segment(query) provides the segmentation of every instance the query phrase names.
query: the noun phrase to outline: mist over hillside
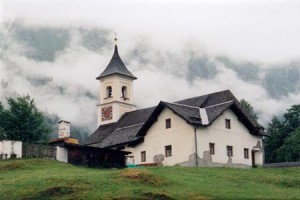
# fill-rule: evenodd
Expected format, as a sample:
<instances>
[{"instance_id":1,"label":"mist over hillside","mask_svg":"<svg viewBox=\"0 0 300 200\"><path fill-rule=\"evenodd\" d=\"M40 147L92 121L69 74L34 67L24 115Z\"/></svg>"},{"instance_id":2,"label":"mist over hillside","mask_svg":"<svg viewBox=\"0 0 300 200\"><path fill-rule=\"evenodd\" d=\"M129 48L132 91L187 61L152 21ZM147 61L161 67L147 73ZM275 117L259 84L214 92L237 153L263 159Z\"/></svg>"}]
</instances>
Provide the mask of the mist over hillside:
<instances>
[{"instance_id":1,"label":"mist over hillside","mask_svg":"<svg viewBox=\"0 0 300 200\"><path fill-rule=\"evenodd\" d=\"M27 25L21 22L15 22L11 24L3 23L0 32L0 101L9 96L27 93L34 97L40 109L49 113L57 113L60 118L67 120L93 131L96 127L96 106L98 102L99 84L95 79L106 67L113 53L113 31L105 28L85 26L39 26ZM259 115L259 121L265 126L272 116L283 113L290 106L300 102L300 60L278 63L258 63L229 56L221 52L217 54L208 52L199 44L195 43L191 44L187 39L180 49L175 50L167 47L161 48L153 44L144 35L134 40L119 43L119 53L128 68L139 79L135 81L134 90L135 102L138 108L157 105L160 100L173 101L226 89L230 89L238 99L244 98L252 104L255 110ZM123 36L119 36L121 41L127 40Z\"/></svg>"}]
</instances>

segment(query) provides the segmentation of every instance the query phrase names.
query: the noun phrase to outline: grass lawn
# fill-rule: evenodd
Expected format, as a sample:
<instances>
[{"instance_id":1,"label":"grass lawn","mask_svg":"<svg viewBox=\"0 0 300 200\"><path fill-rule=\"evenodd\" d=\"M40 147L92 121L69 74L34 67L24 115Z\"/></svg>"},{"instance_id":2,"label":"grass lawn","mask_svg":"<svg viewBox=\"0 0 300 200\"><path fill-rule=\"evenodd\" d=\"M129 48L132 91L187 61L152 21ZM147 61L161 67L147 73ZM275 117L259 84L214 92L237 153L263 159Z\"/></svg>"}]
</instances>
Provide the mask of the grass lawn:
<instances>
[{"instance_id":1,"label":"grass lawn","mask_svg":"<svg viewBox=\"0 0 300 200\"><path fill-rule=\"evenodd\" d=\"M203 168L181 167L159 167L128 169L94 169L75 166L51 160L39 159L23 159L19 160L0 161L0 199L44 199L113 199L117 200L136 199L166 200L173 199L300 199L300 168L286 168L274 169L266 168L246 169L224 168Z\"/></svg>"}]
</instances>

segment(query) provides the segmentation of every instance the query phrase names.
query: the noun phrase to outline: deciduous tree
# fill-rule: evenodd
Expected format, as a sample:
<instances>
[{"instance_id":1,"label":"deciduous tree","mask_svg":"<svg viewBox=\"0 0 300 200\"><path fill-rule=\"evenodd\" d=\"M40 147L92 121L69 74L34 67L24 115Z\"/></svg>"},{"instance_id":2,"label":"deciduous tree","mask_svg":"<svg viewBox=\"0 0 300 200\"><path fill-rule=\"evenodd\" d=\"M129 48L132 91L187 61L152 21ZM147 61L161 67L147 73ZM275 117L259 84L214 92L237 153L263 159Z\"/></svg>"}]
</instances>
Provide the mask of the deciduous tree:
<instances>
[{"instance_id":1,"label":"deciduous tree","mask_svg":"<svg viewBox=\"0 0 300 200\"><path fill-rule=\"evenodd\" d=\"M8 109L3 107L2 102L0 105L0 118L1 116L0 125L0 136L4 139L15 140L19 140L24 142L39 143L47 142L50 129L44 122L44 118L41 112L38 110L34 101L29 95L25 95L21 96L17 96L16 98L11 97L7 98Z\"/></svg>"}]
</instances>

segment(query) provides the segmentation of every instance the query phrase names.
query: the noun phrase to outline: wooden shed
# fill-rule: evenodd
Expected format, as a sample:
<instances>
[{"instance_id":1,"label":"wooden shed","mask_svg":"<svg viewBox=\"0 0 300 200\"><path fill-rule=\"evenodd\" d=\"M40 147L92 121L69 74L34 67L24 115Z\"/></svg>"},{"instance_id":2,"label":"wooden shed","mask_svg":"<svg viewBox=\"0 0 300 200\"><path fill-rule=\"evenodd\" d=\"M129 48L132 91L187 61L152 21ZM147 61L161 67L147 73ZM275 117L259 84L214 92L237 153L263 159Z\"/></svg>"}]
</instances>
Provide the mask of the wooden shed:
<instances>
[{"instance_id":1,"label":"wooden shed","mask_svg":"<svg viewBox=\"0 0 300 200\"><path fill-rule=\"evenodd\" d=\"M70 163L76 165L81 165L90 167L103 168L121 168L126 167L126 155L130 153L128 152L121 151L117 150L113 150L104 148L99 148L95 147L78 145L74 144L65 143L64 146L68 151L68 163Z\"/></svg>"}]
</instances>

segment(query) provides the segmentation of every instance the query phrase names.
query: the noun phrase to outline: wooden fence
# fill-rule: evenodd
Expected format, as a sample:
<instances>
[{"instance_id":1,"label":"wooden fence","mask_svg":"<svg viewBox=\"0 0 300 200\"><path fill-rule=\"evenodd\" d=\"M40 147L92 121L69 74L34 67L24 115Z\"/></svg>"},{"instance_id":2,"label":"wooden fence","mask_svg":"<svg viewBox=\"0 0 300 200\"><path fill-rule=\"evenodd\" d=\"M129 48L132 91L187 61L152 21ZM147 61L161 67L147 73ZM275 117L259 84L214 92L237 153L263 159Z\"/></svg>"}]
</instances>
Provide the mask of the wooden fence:
<instances>
[{"instance_id":1,"label":"wooden fence","mask_svg":"<svg viewBox=\"0 0 300 200\"><path fill-rule=\"evenodd\" d=\"M55 159L56 157L56 147L47 145L33 144L29 144L23 143L22 146L22 157L25 158L42 158Z\"/></svg>"}]
</instances>

